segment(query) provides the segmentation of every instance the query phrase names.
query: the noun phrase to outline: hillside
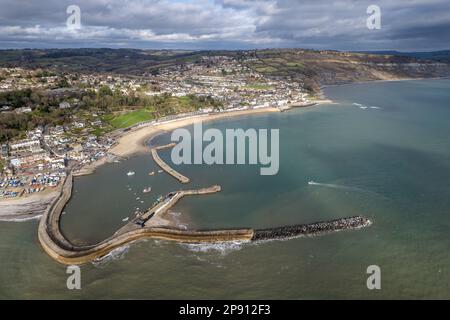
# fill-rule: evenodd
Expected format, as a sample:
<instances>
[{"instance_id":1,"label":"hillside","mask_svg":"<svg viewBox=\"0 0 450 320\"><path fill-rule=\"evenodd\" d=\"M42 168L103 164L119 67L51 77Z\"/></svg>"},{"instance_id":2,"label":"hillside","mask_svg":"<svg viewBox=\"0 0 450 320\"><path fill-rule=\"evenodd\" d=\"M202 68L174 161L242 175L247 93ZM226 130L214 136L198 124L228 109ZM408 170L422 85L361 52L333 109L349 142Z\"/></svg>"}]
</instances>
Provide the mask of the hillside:
<instances>
[{"instance_id":1,"label":"hillside","mask_svg":"<svg viewBox=\"0 0 450 320\"><path fill-rule=\"evenodd\" d=\"M253 59L248 62L249 66L256 71L272 77L286 77L303 79L306 87L313 91L317 92L321 85L339 84L362 81L397 79L408 78L421 78L442 77L450 75L450 64L431 60L420 60L416 58L403 56L331 51L319 51L295 49L286 49L280 50L272 49L270 50L259 50L253 52Z\"/></svg>"},{"instance_id":2,"label":"hillside","mask_svg":"<svg viewBox=\"0 0 450 320\"><path fill-rule=\"evenodd\" d=\"M322 51L299 49L274 49L243 51L200 51L166 50L112 49L28 49L24 50L0 50L0 67L43 68L66 72L122 74L139 76L157 73L163 68L190 63L195 64L206 64L202 57L209 56L224 56L233 57L239 62L257 72L269 77L302 80L310 91L319 92L322 85L338 84L361 81L413 78L445 77L450 75L450 64L446 58L445 52L429 53L409 53L405 57L396 52L363 53L356 52Z\"/></svg>"}]
</instances>

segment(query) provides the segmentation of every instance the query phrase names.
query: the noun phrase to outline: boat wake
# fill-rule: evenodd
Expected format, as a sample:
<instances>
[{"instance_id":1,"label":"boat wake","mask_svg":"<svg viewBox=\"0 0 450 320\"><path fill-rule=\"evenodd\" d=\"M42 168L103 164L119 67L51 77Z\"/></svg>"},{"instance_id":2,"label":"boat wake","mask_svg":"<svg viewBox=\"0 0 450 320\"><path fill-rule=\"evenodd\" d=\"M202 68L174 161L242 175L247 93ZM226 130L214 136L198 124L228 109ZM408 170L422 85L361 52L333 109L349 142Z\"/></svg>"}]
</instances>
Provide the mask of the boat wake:
<instances>
[{"instance_id":1,"label":"boat wake","mask_svg":"<svg viewBox=\"0 0 450 320\"><path fill-rule=\"evenodd\" d=\"M348 191L361 192L368 192L370 191L360 188L334 184L324 183L314 182L316 181L310 180L312 181L308 181L308 185L323 187L331 188L336 189L344 190Z\"/></svg>"},{"instance_id":2,"label":"boat wake","mask_svg":"<svg viewBox=\"0 0 450 320\"><path fill-rule=\"evenodd\" d=\"M367 106L363 104L357 103L352 103L352 105L359 107L359 108L364 110L367 109L381 109L380 107L374 106Z\"/></svg>"}]
</instances>

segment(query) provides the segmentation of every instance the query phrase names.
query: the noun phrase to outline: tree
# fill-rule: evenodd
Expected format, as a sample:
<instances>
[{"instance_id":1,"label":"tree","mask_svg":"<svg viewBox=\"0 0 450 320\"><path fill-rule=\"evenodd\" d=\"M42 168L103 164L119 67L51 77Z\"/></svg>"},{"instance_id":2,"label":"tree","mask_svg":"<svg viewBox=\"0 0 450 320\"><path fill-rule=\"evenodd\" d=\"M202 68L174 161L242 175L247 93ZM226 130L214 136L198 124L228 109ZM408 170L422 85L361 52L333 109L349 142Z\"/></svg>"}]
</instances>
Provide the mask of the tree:
<instances>
[{"instance_id":1,"label":"tree","mask_svg":"<svg viewBox=\"0 0 450 320\"><path fill-rule=\"evenodd\" d=\"M70 84L68 82L66 77L63 77L58 81L57 86L59 88L65 88L70 87Z\"/></svg>"},{"instance_id":2,"label":"tree","mask_svg":"<svg viewBox=\"0 0 450 320\"><path fill-rule=\"evenodd\" d=\"M98 92L99 96L103 97L106 96L112 96L113 94L112 90L108 87L108 86L104 85L101 87L100 88Z\"/></svg>"}]
</instances>

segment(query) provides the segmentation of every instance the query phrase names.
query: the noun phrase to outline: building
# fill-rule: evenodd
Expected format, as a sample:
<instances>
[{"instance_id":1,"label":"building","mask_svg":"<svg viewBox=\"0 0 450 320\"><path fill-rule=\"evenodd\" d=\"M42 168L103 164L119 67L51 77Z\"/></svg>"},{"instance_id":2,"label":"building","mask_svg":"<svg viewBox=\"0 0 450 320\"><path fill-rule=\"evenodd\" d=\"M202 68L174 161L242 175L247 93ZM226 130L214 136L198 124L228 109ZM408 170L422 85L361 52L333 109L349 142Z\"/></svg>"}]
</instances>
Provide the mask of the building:
<instances>
[{"instance_id":1,"label":"building","mask_svg":"<svg viewBox=\"0 0 450 320\"><path fill-rule=\"evenodd\" d=\"M50 160L50 155L45 151L41 149L41 151L39 152L32 152L24 153L19 156L15 157L10 160L11 165L12 165L16 168L27 168L35 166L40 163L44 164Z\"/></svg>"},{"instance_id":2,"label":"building","mask_svg":"<svg viewBox=\"0 0 450 320\"><path fill-rule=\"evenodd\" d=\"M37 152L42 150L41 147L40 141L35 139L24 139L26 140L21 140L16 142L10 143L9 148L11 152L28 151L32 152L36 151Z\"/></svg>"},{"instance_id":3,"label":"building","mask_svg":"<svg viewBox=\"0 0 450 320\"><path fill-rule=\"evenodd\" d=\"M16 108L14 111L17 113L25 113L32 112L32 111L31 107L19 107L21 108Z\"/></svg>"},{"instance_id":4,"label":"building","mask_svg":"<svg viewBox=\"0 0 450 320\"><path fill-rule=\"evenodd\" d=\"M9 149L7 144L2 144L1 147L1 157L3 158L7 158L9 154Z\"/></svg>"},{"instance_id":5,"label":"building","mask_svg":"<svg viewBox=\"0 0 450 320\"><path fill-rule=\"evenodd\" d=\"M71 107L70 103L66 102L62 102L59 104L59 108L62 109L67 109L71 108Z\"/></svg>"}]
</instances>

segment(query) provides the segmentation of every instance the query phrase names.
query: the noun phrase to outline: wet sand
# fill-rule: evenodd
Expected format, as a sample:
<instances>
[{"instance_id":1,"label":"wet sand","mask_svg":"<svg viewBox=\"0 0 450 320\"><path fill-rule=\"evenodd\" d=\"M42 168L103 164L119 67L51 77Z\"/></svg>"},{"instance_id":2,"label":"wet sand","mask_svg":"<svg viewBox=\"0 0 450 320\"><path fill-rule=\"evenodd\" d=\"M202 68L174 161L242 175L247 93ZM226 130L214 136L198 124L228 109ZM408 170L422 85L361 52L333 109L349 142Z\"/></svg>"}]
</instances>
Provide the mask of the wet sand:
<instances>
[{"instance_id":1,"label":"wet sand","mask_svg":"<svg viewBox=\"0 0 450 320\"><path fill-rule=\"evenodd\" d=\"M17 198L3 199L0 202L0 221L23 220L31 219L41 215L45 210L50 203L57 197L60 191L60 187L55 189L50 189L34 194Z\"/></svg>"}]
</instances>

